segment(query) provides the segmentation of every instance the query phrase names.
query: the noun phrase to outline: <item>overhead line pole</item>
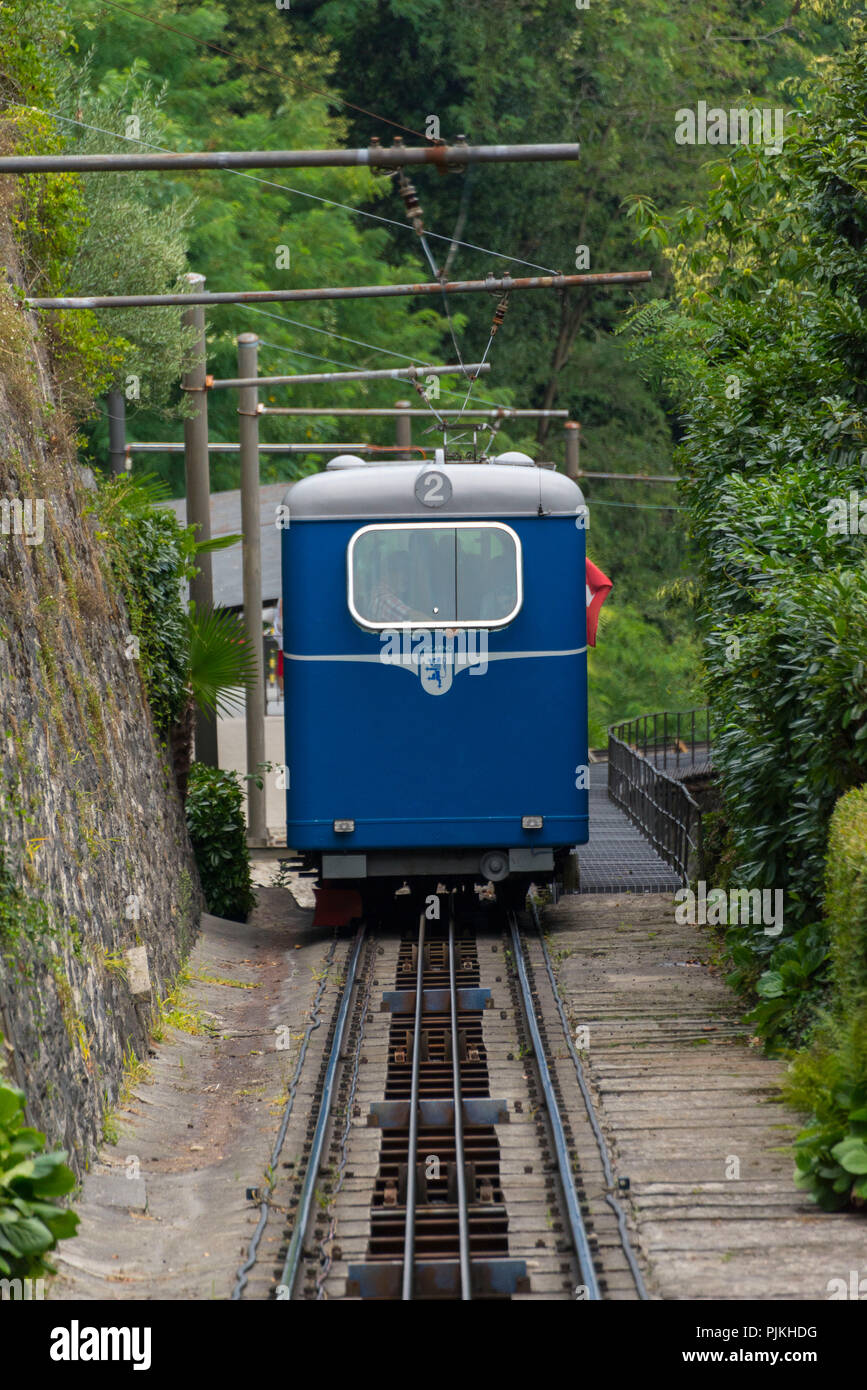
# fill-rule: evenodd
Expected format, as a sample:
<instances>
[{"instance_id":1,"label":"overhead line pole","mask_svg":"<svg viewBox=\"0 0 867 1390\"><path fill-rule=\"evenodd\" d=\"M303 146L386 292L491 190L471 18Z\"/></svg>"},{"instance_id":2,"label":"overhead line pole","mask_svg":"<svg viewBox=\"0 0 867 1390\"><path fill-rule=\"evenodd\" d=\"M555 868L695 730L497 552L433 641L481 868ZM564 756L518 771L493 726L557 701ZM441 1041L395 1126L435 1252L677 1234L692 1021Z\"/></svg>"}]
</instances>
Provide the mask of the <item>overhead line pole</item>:
<instances>
[{"instance_id":1,"label":"overhead line pole","mask_svg":"<svg viewBox=\"0 0 867 1390\"><path fill-rule=\"evenodd\" d=\"M260 487L257 393L256 385L248 384L241 389L238 410L240 435L243 598L246 639L255 657L255 678L245 691L245 715L247 790L247 821L248 843L263 846L267 840L266 817L266 786L262 766L265 762L265 710L261 546ZM238 335L238 368L255 381L259 338L251 332ZM262 776L262 786L257 786L256 777Z\"/></svg>"},{"instance_id":2,"label":"overhead line pole","mask_svg":"<svg viewBox=\"0 0 867 1390\"><path fill-rule=\"evenodd\" d=\"M580 144L574 143L482 146L434 144L419 147L403 145L397 141L388 148L373 142L368 148L345 149L209 151L200 152L14 155L0 158L0 173L26 174L50 172L90 173L95 172L177 171L214 169L354 167L365 166L377 169L399 168L408 165L429 164L439 168L458 168L470 164L565 161L576 161L580 155Z\"/></svg>"},{"instance_id":3,"label":"overhead line pole","mask_svg":"<svg viewBox=\"0 0 867 1390\"><path fill-rule=\"evenodd\" d=\"M409 402L401 401L397 403L398 407L407 407L403 409L394 408L392 412L396 417L395 430L395 448L407 453L412 447L412 429L409 411ZM431 413L429 409L423 409L420 413L427 415Z\"/></svg>"},{"instance_id":4,"label":"overhead line pole","mask_svg":"<svg viewBox=\"0 0 867 1390\"><path fill-rule=\"evenodd\" d=\"M126 441L125 406L125 398L122 392L116 388L109 391L106 396L109 434L109 457L112 473L117 476L125 471L125 445Z\"/></svg>"},{"instance_id":5,"label":"overhead line pole","mask_svg":"<svg viewBox=\"0 0 867 1390\"><path fill-rule=\"evenodd\" d=\"M252 304L274 302L312 302L316 301L491 292L540 289L565 289L584 286L648 283L653 274L648 270L558 276L512 277L490 277L483 280L311 288L280 290L171 294L70 297L25 297L20 302L27 308L60 309L97 309L234 304Z\"/></svg>"},{"instance_id":6,"label":"overhead line pole","mask_svg":"<svg viewBox=\"0 0 867 1390\"><path fill-rule=\"evenodd\" d=\"M201 542L211 539L210 512L210 489L207 392L205 383L206 363L205 314L200 304L192 302L183 315L184 325L196 330L193 364L183 376L183 388L193 402L193 416L184 420L184 444L186 495L186 522L196 527L195 539ZM195 714L195 755L197 760L215 768L219 766L217 728L215 716L198 707ZM196 555L197 572L190 580L190 596L198 617L213 609L212 558L210 553ZM186 278L191 285L203 285L205 277L191 272Z\"/></svg>"},{"instance_id":7,"label":"overhead line pole","mask_svg":"<svg viewBox=\"0 0 867 1390\"><path fill-rule=\"evenodd\" d=\"M574 481L580 476L579 457L580 425L576 422L567 420L564 426L564 441L565 445L564 464L566 474Z\"/></svg>"}]
</instances>

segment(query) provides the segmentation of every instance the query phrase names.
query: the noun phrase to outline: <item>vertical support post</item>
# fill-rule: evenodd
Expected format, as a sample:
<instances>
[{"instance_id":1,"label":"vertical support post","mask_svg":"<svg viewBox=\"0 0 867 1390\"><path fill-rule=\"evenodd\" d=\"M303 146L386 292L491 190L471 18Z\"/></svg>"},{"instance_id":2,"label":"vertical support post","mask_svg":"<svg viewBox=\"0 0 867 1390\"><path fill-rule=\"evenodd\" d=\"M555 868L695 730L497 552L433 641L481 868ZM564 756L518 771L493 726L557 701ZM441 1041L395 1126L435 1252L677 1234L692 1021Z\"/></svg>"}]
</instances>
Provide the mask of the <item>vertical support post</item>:
<instances>
[{"instance_id":1,"label":"vertical support post","mask_svg":"<svg viewBox=\"0 0 867 1390\"><path fill-rule=\"evenodd\" d=\"M398 449L409 451L412 445L411 416L401 414L396 417L396 432L395 441ZM406 400L395 401L395 410L410 409L410 402Z\"/></svg>"},{"instance_id":2,"label":"vertical support post","mask_svg":"<svg viewBox=\"0 0 867 1390\"><path fill-rule=\"evenodd\" d=\"M118 475L126 472L126 437L125 414L125 398L121 390L113 389L106 394L109 434L109 457L112 474Z\"/></svg>"},{"instance_id":3,"label":"vertical support post","mask_svg":"<svg viewBox=\"0 0 867 1390\"><path fill-rule=\"evenodd\" d=\"M578 422L566 421L564 425L565 439L565 472L568 477L577 481L579 474L579 444L580 426Z\"/></svg>"},{"instance_id":4,"label":"vertical support post","mask_svg":"<svg viewBox=\"0 0 867 1390\"><path fill-rule=\"evenodd\" d=\"M193 415L184 421L184 437L187 523L196 526L196 540L202 541L211 539L210 516L210 479L209 475L205 321L204 305L192 305L183 311L183 325L196 329L197 339L193 347L194 362L183 378L183 387L193 407ZM196 710L195 753L197 760L213 767L219 766L216 717ZM190 597L200 614L213 608L213 587L211 554L197 556L196 563L199 571L190 582ZM192 292L201 291L206 277L191 272L185 277Z\"/></svg>"},{"instance_id":5,"label":"vertical support post","mask_svg":"<svg viewBox=\"0 0 867 1390\"><path fill-rule=\"evenodd\" d=\"M243 586L244 620L247 641L256 658L256 679L247 687L245 697L246 721L247 801L248 843L262 845L267 841L265 787L259 788L250 778L265 760L265 716L261 549L258 401L258 389L256 385L239 388L239 424L241 480L241 509L243 544ZM255 378L258 374L258 337L251 332L238 335L238 374L240 378Z\"/></svg>"}]
</instances>

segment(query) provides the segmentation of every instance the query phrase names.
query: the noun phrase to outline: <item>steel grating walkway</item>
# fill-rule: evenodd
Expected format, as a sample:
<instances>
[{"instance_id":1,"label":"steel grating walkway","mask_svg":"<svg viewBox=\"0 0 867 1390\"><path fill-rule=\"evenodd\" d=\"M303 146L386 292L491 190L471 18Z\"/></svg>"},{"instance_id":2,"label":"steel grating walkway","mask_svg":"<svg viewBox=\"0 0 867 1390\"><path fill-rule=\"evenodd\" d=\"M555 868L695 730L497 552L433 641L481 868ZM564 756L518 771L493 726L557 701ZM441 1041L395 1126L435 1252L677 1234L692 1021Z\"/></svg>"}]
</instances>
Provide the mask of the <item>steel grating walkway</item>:
<instances>
[{"instance_id":1,"label":"steel grating walkway","mask_svg":"<svg viewBox=\"0 0 867 1390\"><path fill-rule=\"evenodd\" d=\"M608 761L590 764L590 783L589 800L590 834L589 844L578 847L581 893L649 892L672 892L682 885L680 877L656 852L650 843L622 810L609 799L607 789Z\"/></svg>"}]
</instances>

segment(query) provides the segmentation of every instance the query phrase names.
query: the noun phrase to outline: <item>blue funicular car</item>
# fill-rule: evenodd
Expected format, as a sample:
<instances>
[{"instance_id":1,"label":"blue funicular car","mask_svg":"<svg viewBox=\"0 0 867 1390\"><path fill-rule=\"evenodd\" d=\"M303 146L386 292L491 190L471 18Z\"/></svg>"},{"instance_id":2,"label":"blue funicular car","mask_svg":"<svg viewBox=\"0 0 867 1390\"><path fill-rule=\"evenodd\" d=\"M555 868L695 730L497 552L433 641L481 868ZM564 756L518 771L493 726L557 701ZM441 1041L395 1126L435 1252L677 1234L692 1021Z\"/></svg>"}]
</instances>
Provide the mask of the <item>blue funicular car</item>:
<instances>
[{"instance_id":1,"label":"blue funicular car","mask_svg":"<svg viewBox=\"0 0 867 1390\"><path fill-rule=\"evenodd\" d=\"M521 902L529 883L550 880L568 861L569 850L588 839L585 548L587 507L575 482L520 455L504 455L492 462L452 460L440 448L433 462L367 463L346 455L289 488L283 507L283 623L288 844L301 852L325 884L359 889L367 910L405 885L420 894L442 885L494 883L500 900Z\"/></svg>"}]
</instances>

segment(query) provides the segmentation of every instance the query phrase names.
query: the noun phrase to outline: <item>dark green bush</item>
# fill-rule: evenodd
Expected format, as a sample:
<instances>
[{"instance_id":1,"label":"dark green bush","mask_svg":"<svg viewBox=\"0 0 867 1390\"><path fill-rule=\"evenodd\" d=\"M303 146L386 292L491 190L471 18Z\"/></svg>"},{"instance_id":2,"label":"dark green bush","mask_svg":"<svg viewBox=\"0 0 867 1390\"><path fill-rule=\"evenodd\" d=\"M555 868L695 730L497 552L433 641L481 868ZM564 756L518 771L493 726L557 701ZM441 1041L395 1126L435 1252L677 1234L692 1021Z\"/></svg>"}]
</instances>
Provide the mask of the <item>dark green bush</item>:
<instances>
[{"instance_id":1,"label":"dark green bush","mask_svg":"<svg viewBox=\"0 0 867 1390\"><path fill-rule=\"evenodd\" d=\"M798 1054L790 1065L790 1073L784 1093L787 1101L796 1108L810 1113L810 1121L795 1143L795 1185L807 1191L824 1210L834 1211L853 1203L860 1206L867 1198L867 995L843 1018L829 1018L817 1029L810 1049Z\"/></svg>"},{"instance_id":2,"label":"dark green bush","mask_svg":"<svg viewBox=\"0 0 867 1390\"><path fill-rule=\"evenodd\" d=\"M0 1275L13 1278L37 1278L56 1271L44 1258L60 1240L75 1234L79 1219L75 1213L58 1205L55 1199L69 1193L75 1185L74 1175L65 1163L66 1151L43 1152L46 1135L24 1124L25 1095L21 1090L6 1083L0 1076Z\"/></svg>"},{"instance_id":3,"label":"dark green bush","mask_svg":"<svg viewBox=\"0 0 867 1390\"><path fill-rule=\"evenodd\" d=\"M867 356L867 190L863 112L867 94L867 49L863 17L852 20L852 42L803 93L803 106L779 154L743 147L714 163L707 201L667 219L637 198L630 209L644 236L669 247L678 295L676 303L645 305L632 320L648 372L671 396L684 435L679 454L682 488L700 591L699 622L717 773L728 834L726 875L730 884L784 891L784 938L775 943L759 929L730 931L726 942L735 967L731 979L759 994L753 1025L769 1042L799 1042L825 1003L828 935L821 905L830 817L841 794L867 780L867 534L859 525L837 528L832 521L853 490L863 500L867 407L863 385Z\"/></svg>"},{"instance_id":4,"label":"dark green bush","mask_svg":"<svg viewBox=\"0 0 867 1390\"><path fill-rule=\"evenodd\" d=\"M245 823L239 774L209 767L197 762L191 765L186 803L187 824L208 909L213 915L245 922L256 901L251 882Z\"/></svg>"},{"instance_id":5,"label":"dark green bush","mask_svg":"<svg viewBox=\"0 0 867 1390\"><path fill-rule=\"evenodd\" d=\"M726 977L728 984L742 991L754 990L759 1001L746 1017L756 1032L775 1048L798 1046L809 1032L818 1009L827 995L829 960L826 932L822 923L815 923L802 928L792 936L775 941L771 938L763 937L761 947L766 954L760 954L755 937L734 928L727 937L730 958L735 969ZM747 940L737 940L737 936L746 936Z\"/></svg>"},{"instance_id":6,"label":"dark green bush","mask_svg":"<svg viewBox=\"0 0 867 1390\"><path fill-rule=\"evenodd\" d=\"M123 476L102 482L94 506L99 526L98 537L105 542L113 573L123 593L128 610L132 634L138 639L140 668L157 730L165 737L188 700L189 640L181 586L194 572L195 543L192 528L181 527L172 511L158 505L166 496L165 486L147 474L139 478Z\"/></svg>"},{"instance_id":7,"label":"dark green bush","mask_svg":"<svg viewBox=\"0 0 867 1390\"><path fill-rule=\"evenodd\" d=\"M832 817L828 846L825 900L834 991L833 1008L815 1029L811 1046L793 1059L785 1097L797 1108L810 1112L810 1123L796 1141L796 1180L826 1211L867 1200L867 786L852 790L840 799Z\"/></svg>"},{"instance_id":8,"label":"dark green bush","mask_svg":"<svg viewBox=\"0 0 867 1390\"><path fill-rule=\"evenodd\" d=\"M833 815L828 845L825 910L829 926L834 979L841 1008L845 1011L867 992L867 786L851 790L840 799Z\"/></svg>"}]
</instances>

